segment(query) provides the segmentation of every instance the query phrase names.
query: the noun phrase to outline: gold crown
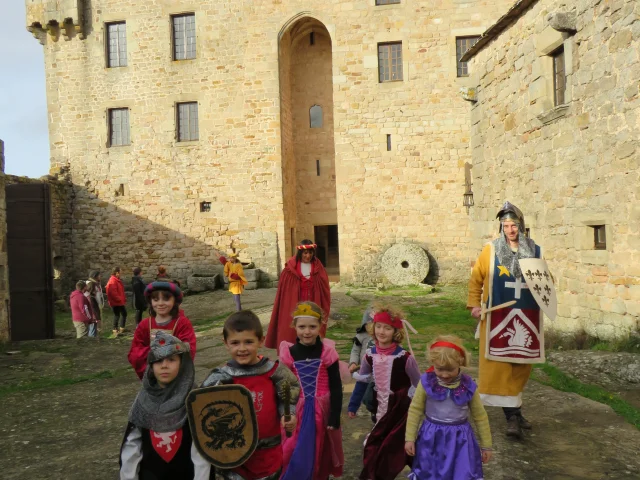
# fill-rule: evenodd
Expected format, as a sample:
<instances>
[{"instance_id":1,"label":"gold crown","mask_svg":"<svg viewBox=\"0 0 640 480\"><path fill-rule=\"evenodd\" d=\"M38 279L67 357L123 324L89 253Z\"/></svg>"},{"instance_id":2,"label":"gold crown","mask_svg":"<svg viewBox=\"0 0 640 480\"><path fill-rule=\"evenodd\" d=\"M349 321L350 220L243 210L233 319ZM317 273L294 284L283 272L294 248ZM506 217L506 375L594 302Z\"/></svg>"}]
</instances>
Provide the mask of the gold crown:
<instances>
[{"instance_id":1,"label":"gold crown","mask_svg":"<svg viewBox=\"0 0 640 480\"><path fill-rule=\"evenodd\" d=\"M311 317L319 319L321 318L321 315L313 310L311 306L307 304L298 305L293 315L293 318L302 317Z\"/></svg>"}]
</instances>

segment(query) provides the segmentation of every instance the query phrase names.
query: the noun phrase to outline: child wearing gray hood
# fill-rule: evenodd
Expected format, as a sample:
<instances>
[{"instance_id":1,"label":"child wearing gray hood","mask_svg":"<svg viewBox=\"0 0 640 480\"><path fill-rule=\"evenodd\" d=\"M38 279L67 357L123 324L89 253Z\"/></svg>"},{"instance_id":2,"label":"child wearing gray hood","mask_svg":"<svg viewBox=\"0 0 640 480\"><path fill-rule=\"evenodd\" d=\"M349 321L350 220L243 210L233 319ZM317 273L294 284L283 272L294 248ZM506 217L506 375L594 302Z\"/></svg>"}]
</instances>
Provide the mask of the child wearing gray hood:
<instances>
[{"instance_id":1,"label":"child wearing gray hood","mask_svg":"<svg viewBox=\"0 0 640 480\"><path fill-rule=\"evenodd\" d=\"M190 345L163 331L158 331L151 343L147 367L142 380L142 387L135 400L129 413L128 422L120 452L120 480L192 480L194 476L194 465L192 459L192 440L188 423L185 402L187 396L194 385L195 370L189 351Z\"/></svg>"}]
</instances>

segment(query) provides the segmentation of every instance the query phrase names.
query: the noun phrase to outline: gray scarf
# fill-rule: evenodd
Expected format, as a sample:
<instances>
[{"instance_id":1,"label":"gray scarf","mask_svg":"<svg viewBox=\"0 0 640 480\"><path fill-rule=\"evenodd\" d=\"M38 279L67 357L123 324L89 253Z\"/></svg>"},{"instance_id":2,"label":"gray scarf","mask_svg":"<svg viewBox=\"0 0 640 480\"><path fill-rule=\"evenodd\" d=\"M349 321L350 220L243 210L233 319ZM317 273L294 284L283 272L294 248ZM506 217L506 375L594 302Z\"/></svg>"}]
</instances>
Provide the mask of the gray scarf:
<instances>
[{"instance_id":1,"label":"gray scarf","mask_svg":"<svg viewBox=\"0 0 640 480\"><path fill-rule=\"evenodd\" d=\"M152 366L148 365L143 378L143 385L134 402L129 413L129 422L140 428L151 430L159 433L180 430L187 420L187 414L185 402L187 396L193 387L195 374L193 362L188 351L182 354L180 370L176 379L164 388L160 387L153 373Z\"/></svg>"},{"instance_id":2,"label":"gray scarf","mask_svg":"<svg viewBox=\"0 0 640 480\"><path fill-rule=\"evenodd\" d=\"M503 232L499 238L493 241L493 243L498 260L501 265L505 266L514 277L515 279L520 278L522 274L518 260L525 258L533 258L535 255L535 242L529 238L525 236L522 232L518 232L518 239L519 241L517 253L512 251Z\"/></svg>"}]
</instances>

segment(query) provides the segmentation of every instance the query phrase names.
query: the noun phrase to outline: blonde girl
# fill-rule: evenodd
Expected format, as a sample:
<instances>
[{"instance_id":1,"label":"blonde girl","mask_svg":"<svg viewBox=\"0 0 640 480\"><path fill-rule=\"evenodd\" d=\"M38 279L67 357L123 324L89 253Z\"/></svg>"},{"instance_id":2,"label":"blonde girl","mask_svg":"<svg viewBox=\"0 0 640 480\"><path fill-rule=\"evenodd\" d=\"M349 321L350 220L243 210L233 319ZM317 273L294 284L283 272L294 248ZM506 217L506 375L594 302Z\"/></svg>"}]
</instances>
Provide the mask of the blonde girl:
<instances>
[{"instance_id":1,"label":"blonde girl","mask_svg":"<svg viewBox=\"0 0 640 480\"><path fill-rule=\"evenodd\" d=\"M342 387L338 354L334 342L328 339L321 340L320 331L324 316L322 309L314 302L306 301L297 304L292 316L297 339L295 344L284 341L280 344L279 358L298 378L302 392L296 405L297 419L297 427L293 435L283 441L283 471L282 480L297 480L301 479L326 480L329 476L338 477L342 475L343 462L340 420L342 405Z\"/></svg>"},{"instance_id":2,"label":"blonde girl","mask_svg":"<svg viewBox=\"0 0 640 480\"><path fill-rule=\"evenodd\" d=\"M470 356L459 338L450 334L437 337L427 350L427 357L432 366L421 377L409 410L405 440L405 450L408 455L413 456L412 471L408 477L412 480L434 480L438 478L483 479L482 463L487 463L491 457L491 436L488 418L480 399L475 382L467 375L461 372L461 367L469 366ZM469 422L469 414L475 422L480 440L479 445Z\"/></svg>"},{"instance_id":3,"label":"blonde girl","mask_svg":"<svg viewBox=\"0 0 640 480\"><path fill-rule=\"evenodd\" d=\"M373 322L366 326L376 345L367 350L359 372L353 375L358 380L348 406L348 416L354 418L361 403L368 384L375 378L376 385L372 405L374 412L375 424L365 443L363 457L363 469L359 478L380 480L394 478L401 472L407 462L403 444L407 414L413 393L420 377L420 373L415 358L399 344L405 339L402 312L389 305L374 305Z\"/></svg>"}]
</instances>

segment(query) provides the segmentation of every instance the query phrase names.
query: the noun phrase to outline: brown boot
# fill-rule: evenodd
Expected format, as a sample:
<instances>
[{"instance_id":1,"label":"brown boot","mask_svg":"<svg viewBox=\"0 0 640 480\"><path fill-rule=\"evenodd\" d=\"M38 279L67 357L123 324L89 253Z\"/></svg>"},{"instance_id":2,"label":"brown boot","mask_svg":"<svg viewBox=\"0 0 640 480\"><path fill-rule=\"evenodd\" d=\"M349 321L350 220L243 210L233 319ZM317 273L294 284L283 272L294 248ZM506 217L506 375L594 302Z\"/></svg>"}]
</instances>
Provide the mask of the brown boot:
<instances>
[{"instance_id":1,"label":"brown boot","mask_svg":"<svg viewBox=\"0 0 640 480\"><path fill-rule=\"evenodd\" d=\"M121 334L125 332L125 328L124 327L120 327L118 333Z\"/></svg>"},{"instance_id":2,"label":"brown boot","mask_svg":"<svg viewBox=\"0 0 640 480\"><path fill-rule=\"evenodd\" d=\"M521 428L521 429L530 430L532 429L532 424L522 416L520 416L522 415L518 416L519 424Z\"/></svg>"},{"instance_id":3,"label":"brown boot","mask_svg":"<svg viewBox=\"0 0 640 480\"><path fill-rule=\"evenodd\" d=\"M118 336L118 330L116 329L115 328L112 332L114 338Z\"/></svg>"},{"instance_id":4,"label":"brown boot","mask_svg":"<svg viewBox=\"0 0 640 480\"><path fill-rule=\"evenodd\" d=\"M508 437L512 437L521 440L523 436L518 416L513 414L507 421L507 425L506 434Z\"/></svg>"}]
</instances>

